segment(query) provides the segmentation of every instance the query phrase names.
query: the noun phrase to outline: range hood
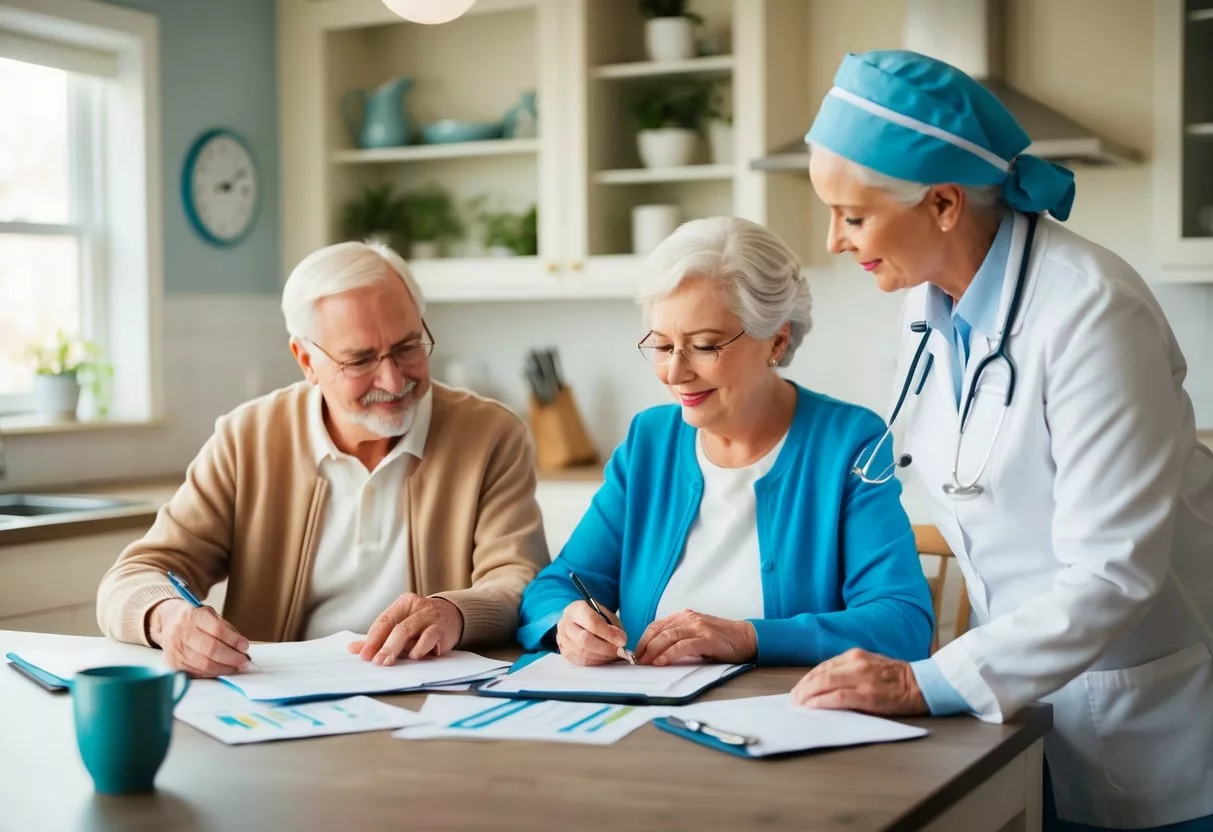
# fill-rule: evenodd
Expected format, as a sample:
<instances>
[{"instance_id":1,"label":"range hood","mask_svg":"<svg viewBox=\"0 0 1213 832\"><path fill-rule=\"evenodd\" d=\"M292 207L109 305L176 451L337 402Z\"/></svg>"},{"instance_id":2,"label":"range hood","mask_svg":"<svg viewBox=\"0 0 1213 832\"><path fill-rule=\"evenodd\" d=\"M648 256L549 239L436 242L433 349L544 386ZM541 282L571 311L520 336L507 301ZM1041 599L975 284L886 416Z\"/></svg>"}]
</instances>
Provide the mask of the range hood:
<instances>
[{"instance_id":1,"label":"range hood","mask_svg":"<svg viewBox=\"0 0 1213 832\"><path fill-rule=\"evenodd\" d=\"M963 70L979 81L1011 111L1033 141L1026 152L1063 164L1081 166L1107 166L1133 164L1142 160L1138 152L1101 136L1054 109L1011 87L1004 79L1004 40L1006 31L1003 0L906 0L903 48L943 60ZM801 137L751 163L751 168L762 171L804 171L808 169L809 150Z\"/></svg>"}]
</instances>

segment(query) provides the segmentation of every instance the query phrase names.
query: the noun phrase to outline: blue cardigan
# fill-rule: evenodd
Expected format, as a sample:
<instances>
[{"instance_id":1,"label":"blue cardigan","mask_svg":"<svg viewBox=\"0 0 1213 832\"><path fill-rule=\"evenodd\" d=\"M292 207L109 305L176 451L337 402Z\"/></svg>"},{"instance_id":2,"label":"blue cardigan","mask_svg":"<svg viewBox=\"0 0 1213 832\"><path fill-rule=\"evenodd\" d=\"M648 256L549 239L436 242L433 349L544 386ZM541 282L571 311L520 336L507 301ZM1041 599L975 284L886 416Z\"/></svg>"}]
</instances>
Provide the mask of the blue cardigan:
<instances>
[{"instance_id":1,"label":"blue cardigan","mask_svg":"<svg viewBox=\"0 0 1213 832\"><path fill-rule=\"evenodd\" d=\"M910 661L927 657L934 624L928 587L916 551L911 526L900 502L901 487L896 477L881 485L866 484L849 472L861 450L875 445L886 426L873 412L797 387L797 404L787 439L771 470L755 484L764 617L751 621L757 633L757 662L770 665L812 665L855 647ZM703 494L703 480L695 452L696 430L684 422L678 405L664 405L639 413L606 467L605 480L565 547L523 592L518 639L527 651L551 646L547 639L568 603L581 599L567 576L575 571L598 601L618 611L633 649L653 619L660 599L680 559ZM871 470L880 471L892 463L891 442L886 442Z\"/></svg>"}]
</instances>

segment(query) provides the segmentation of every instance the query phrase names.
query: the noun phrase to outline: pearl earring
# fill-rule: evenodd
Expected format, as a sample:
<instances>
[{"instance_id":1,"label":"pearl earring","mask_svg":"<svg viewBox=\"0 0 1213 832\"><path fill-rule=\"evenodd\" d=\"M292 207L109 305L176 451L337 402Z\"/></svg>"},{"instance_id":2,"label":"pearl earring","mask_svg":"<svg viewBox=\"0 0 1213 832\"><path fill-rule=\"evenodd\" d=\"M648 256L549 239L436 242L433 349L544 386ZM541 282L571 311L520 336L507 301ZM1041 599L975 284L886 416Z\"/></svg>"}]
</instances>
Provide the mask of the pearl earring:
<instances>
[{"instance_id":1,"label":"pearl earring","mask_svg":"<svg viewBox=\"0 0 1213 832\"><path fill-rule=\"evenodd\" d=\"M778 359L774 357L771 357L768 362L768 365L773 367L774 366L778 363Z\"/></svg>"}]
</instances>

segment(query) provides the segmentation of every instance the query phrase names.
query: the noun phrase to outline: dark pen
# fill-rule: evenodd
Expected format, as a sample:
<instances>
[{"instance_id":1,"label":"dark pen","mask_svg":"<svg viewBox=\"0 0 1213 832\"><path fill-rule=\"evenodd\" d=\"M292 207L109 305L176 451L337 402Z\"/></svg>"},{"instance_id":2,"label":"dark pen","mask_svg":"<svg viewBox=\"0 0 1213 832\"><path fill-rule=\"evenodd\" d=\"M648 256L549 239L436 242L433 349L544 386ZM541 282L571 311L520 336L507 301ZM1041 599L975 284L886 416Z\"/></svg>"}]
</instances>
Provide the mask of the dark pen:
<instances>
[{"instance_id":1,"label":"dark pen","mask_svg":"<svg viewBox=\"0 0 1213 832\"><path fill-rule=\"evenodd\" d=\"M572 582L587 604L607 623L612 626L616 626L610 618L591 595L588 590L576 574L570 570L569 575ZM619 648L619 652L624 659L634 666L637 663L633 652L624 646Z\"/></svg>"}]
</instances>

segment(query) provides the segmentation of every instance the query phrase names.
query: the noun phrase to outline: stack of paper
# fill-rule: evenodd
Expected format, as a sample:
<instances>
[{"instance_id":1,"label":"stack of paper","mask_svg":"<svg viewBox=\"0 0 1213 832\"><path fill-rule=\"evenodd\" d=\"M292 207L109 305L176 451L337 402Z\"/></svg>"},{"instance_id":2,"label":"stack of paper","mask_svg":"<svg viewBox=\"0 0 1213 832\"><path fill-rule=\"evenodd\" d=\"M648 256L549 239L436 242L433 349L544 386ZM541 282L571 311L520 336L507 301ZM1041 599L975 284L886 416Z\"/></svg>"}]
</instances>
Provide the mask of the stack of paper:
<instances>
[{"instance_id":1,"label":"stack of paper","mask_svg":"<svg viewBox=\"0 0 1213 832\"><path fill-rule=\"evenodd\" d=\"M222 681L252 700L280 705L361 694L389 693L438 689L492 678L507 671L510 663L486 658L470 652L453 651L441 657L416 661L400 660L392 666L381 666L365 661L348 651L349 643L364 637L347 631L311 641L251 645L249 654L256 668L239 674L221 677Z\"/></svg>"},{"instance_id":2,"label":"stack of paper","mask_svg":"<svg viewBox=\"0 0 1213 832\"><path fill-rule=\"evenodd\" d=\"M428 696L419 714L420 719L430 724L404 728L392 736L404 739L425 739L446 738L492 740L529 740L596 745L613 744L657 716L667 713L672 709L538 700L508 700L494 703L480 696Z\"/></svg>"},{"instance_id":3,"label":"stack of paper","mask_svg":"<svg viewBox=\"0 0 1213 832\"><path fill-rule=\"evenodd\" d=\"M547 698L572 698L579 695L607 698L634 699L666 703L686 699L711 686L722 679L747 667L743 665L711 664L678 664L660 667L628 664L620 662L594 667L584 667L571 664L559 654L551 653L516 671L482 686L481 692L496 695L542 695Z\"/></svg>"}]
</instances>

